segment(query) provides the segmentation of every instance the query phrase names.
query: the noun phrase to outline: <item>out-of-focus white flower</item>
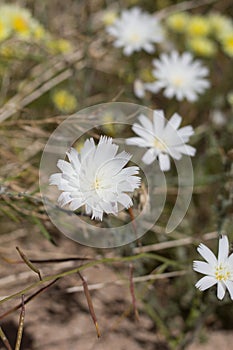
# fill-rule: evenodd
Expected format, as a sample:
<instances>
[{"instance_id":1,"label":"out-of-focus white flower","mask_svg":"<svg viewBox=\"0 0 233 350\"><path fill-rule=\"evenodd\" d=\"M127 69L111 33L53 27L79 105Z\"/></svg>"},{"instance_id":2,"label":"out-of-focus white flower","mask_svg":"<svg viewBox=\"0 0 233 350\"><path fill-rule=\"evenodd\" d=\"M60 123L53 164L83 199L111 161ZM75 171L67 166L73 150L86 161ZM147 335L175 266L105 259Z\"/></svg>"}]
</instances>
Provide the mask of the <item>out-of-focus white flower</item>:
<instances>
[{"instance_id":1,"label":"out-of-focus white flower","mask_svg":"<svg viewBox=\"0 0 233 350\"><path fill-rule=\"evenodd\" d=\"M113 25L107 27L107 32L111 35L116 38L114 45L116 47L123 47L123 53L128 56L137 51L144 50L149 53L155 52L154 43L160 43L163 39L163 34L162 29L157 19L153 16L145 12L141 11L141 8L135 7L129 10L123 10L120 18L116 19Z\"/></svg>"},{"instance_id":2,"label":"out-of-focus white flower","mask_svg":"<svg viewBox=\"0 0 233 350\"><path fill-rule=\"evenodd\" d=\"M133 88L135 96L139 98L143 98L145 95L145 85L140 79L136 79L134 82Z\"/></svg>"},{"instance_id":3,"label":"out-of-focus white flower","mask_svg":"<svg viewBox=\"0 0 233 350\"><path fill-rule=\"evenodd\" d=\"M112 143L112 139L101 135L100 141L96 147L93 138L86 140L79 154L73 147L66 153L70 162L59 159L57 165L62 173L57 173L50 176L50 184L57 186L59 190L63 191L59 197L58 202L62 207L69 203L69 209L76 210L85 204L85 210L88 215L92 215L91 218L94 219L102 220L104 213L116 215L119 211L118 206L119 202L123 207L128 208L133 204L131 198L126 192L132 192L140 186L140 177L133 175L138 174L139 168L134 166L124 168L132 156L124 151L117 155L118 146Z\"/></svg>"},{"instance_id":4,"label":"out-of-focus white flower","mask_svg":"<svg viewBox=\"0 0 233 350\"><path fill-rule=\"evenodd\" d=\"M128 138L125 142L129 145L135 145L139 147L144 147L148 149L141 160L146 164L151 164L158 157L160 168L163 171L168 171L170 168L170 160L169 156L177 160L181 159L183 153L193 157L195 154L195 148L185 143L189 141L190 136L192 136L194 132L192 126L186 126L178 129L182 120L181 116L176 113L166 122L163 110L155 110L153 114L153 122L144 115L140 115L138 118L141 124L134 123L132 129L139 137Z\"/></svg>"},{"instance_id":5,"label":"out-of-focus white flower","mask_svg":"<svg viewBox=\"0 0 233 350\"><path fill-rule=\"evenodd\" d=\"M216 284L217 284L217 296L221 301L224 297L226 289L229 291L231 299L233 300L233 254L229 256L229 244L228 239L226 235L222 235L219 241L218 259L216 258L212 251L204 244L200 244L197 249L199 253L207 262L199 261L193 261L193 268L195 271L206 275L199 280L195 285L199 290L203 291L207 289Z\"/></svg>"},{"instance_id":6,"label":"out-of-focus white flower","mask_svg":"<svg viewBox=\"0 0 233 350\"><path fill-rule=\"evenodd\" d=\"M221 127L225 125L227 121L226 118L226 116L221 110L217 109L216 109L211 112L210 117L214 125L218 127Z\"/></svg>"},{"instance_id":7,"label":"out-of-focus white flower","mask_svg":"<svg viewBox=\"0 0 233 350\"><path fill-rule=\"evenodd\" d=\"M188 52L184 52L181 56L175 50L169 54L162 54L159 59L152 60L155 67L153 71L153 75L156 79L155 82L146 84L146 89L154 93L155 93L164 88L164 94L167 98L171 98L175 96L178 101L185 99L192 102L198 99L198 95L204 92L210 85L209 81L205 78L208 74L208 69L202 65L201 61L197 60L193 60L193 56Z\"/></svg>"}]
</instances>

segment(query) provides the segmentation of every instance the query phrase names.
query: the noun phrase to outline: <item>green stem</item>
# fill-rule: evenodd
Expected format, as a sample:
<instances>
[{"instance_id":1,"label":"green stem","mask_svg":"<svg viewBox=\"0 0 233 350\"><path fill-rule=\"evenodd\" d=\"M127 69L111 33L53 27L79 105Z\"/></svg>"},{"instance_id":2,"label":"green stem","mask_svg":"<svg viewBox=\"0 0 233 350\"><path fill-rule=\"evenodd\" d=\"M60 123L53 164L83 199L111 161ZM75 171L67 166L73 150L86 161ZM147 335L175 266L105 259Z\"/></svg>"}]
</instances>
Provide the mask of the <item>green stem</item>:
<instances>
[{"instance_id":1,"label":"green stem","mask_svg":"<svg viewBox=\"0 0 233 350\"><path fill-rule=\"evenodd\" d=\"M30 285L24 289L9 296L1 300L0 301L0 305L7 301L11 300L14 298L22 295L37 287L39 287L45 283L56 279L59 278L74 274L87 268L95 266L101 264L105 263L108 264L113 264L116 262L126 262L133 261L138 259L147 258L156 260L161 262L166 263L169 265L181 267L181 264L172 260L168 259L165 258L159 255L150 253L142 253L132 256L124 257L108 258L104 258L102 259L89 262L83 265L73 269L67 271L61 272L57 274L44 277L42 281L39 281Z\"/></svg>"}]
</instances>

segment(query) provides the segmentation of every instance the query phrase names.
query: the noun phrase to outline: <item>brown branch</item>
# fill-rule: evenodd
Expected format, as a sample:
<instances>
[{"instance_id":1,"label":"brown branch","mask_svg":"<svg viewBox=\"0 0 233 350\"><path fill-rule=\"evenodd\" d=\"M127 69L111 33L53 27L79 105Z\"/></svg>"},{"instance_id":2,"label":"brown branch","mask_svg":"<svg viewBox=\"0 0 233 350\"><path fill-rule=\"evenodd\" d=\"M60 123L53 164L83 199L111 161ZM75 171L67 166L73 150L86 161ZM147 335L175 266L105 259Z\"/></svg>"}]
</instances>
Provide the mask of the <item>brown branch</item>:
<instances>
[{"instance_id":1,"label":"brown branch","mask_svg":"<svg viewBox=\"0 0 233 350\"><path fill-rule=\"evenodd\" d=\"M52 281L52 282L45 286L40 289L36 292L30 296L24 301L24 305L25 305L33 299L38 295L45 291L46 290L60 279L58 278ZM0 320L4 318L14 312L20 308L22 308L22 301L21 303L10 309L4 313L5 314L0 315Z\"/></svg>"}]
</instances>

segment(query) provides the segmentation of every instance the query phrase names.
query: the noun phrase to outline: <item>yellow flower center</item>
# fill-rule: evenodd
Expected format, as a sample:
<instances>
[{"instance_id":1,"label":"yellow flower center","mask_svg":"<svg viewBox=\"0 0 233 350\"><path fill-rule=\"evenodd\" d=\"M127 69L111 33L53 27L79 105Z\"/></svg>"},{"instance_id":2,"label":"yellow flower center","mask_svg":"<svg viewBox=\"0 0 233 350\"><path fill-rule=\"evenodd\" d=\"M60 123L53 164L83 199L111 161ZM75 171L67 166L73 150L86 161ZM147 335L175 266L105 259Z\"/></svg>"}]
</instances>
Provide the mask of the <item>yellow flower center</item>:
<instances>
[{"instance_id":1,"label":"yellow flower center","mask_svg":"<svg viewBox=\"0 0 233 350\"><path fill-rule=\"evenodd\" d=\"M231 48L233 48L233 36L229 37L226 41L226 45L230 47Z\"/></svg>"},{"instance_id":2,"label":"yellow flower center","mask_svg":"<svg viewBox=\"0 0 233 350\"><path fill-rule=\"evenodd\" d=\"M188 24L188 33L193 36L204 36L208 34L210 30L210 25L208 21L204 18L195 17L195 15L190 21Z\"/></svg>"},{"instance_id":3,"label":"yellow flower center","mask_svg":"<svg viewBox=\"0 0 233 350\"><path fill-rule=\"evenodd\" d=\"M16 31L20 32L24 32L28 30L28 24L26 20L19 16L18 16L14 18L13 23L13 27Z\"/></svg>"},{"instance_id":4,"label":"yellow flower center","mask_svg":"<svg viewBox=\"0 0 233 350\"><path fill-rule=\"evenodd\" d=\"M216 267L215 272L215 278L219 281L225 281L229 279L231 275L229 270L225 265L224 267L221 263L220 265Z\"/></svg>"},{"instance_id":5,"label":"yellow flower center","mask_svg":"<svg viewBox=\"0 0 233 350\"><path fill-rule=\"evenodd\" d=\"M182 86L183 83L183 79L180 77L176 77L178 76L174 77L173 77L172 81L174 85L178 87Z\"/></svg>"},{"instance_id":6,"label":"yellow flower center","mask_svg":"<svg viewBox=\"0 0 233 350\"><path fill-rule=\"evenodd\" d=\"M160 140L157 138L155 138L154 141L154 147L160 150L161 151L166 151L166 147L167 148L164 142Z\"/></svg>"},{"instance_id":7,"label":"yellow flower center","mask_svg":"<svg viewBox=\"0 0 233 350\"><path fill-rule=\"evenodd\" d=\"M95 178L94 187L95 191L96 190L100 189L101 184L100 183L100 179L99 178Z\"/></svg>"},{"instance_id":8,"label":"yellow flower center","mask_svg":"<svg viewBox=\"0 0 233 350\"><path fill-rule=\"evenodd\" d=\"M140 40L140 36L136 33L134 33L130 35L130 38L129 38L132 43L135 43L139 41Z\"/></svg>"}]
</instances>

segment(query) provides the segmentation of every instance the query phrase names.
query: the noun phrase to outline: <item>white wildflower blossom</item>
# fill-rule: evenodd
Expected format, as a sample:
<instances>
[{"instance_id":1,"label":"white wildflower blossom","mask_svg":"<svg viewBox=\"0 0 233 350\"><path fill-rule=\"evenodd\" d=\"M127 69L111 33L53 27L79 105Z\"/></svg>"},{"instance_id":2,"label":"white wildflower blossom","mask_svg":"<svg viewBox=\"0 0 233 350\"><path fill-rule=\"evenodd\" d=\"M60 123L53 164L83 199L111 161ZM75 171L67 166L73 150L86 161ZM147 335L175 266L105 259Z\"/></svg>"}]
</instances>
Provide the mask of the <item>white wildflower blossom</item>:
<instances>
[{"instance_id":1,"label":"white wildflower blossom","mask_svg":"<svg viewBox=\"0 0 233 350\"><path fill-rule=\"evenodd\" d=\"M227 235L222 235L219 241L218 259L214 254L206 245L200 244L197 249L199 253L206 261L193 261L193 268L195 271L206 275L197 282L195 286L201 291L203 291L217 284L217 298L221 300L225 297L226 288L228 290L231 298L233 301L233 252L229 257L229 244Z\"/></svg>"},{"instance_id":2,"label":"white wildflower blossom","mask_svg":"<svg viewBox=\"0 0 233 350\"><path fill-rule=\"evenodd\" d=\"M148 149L141 160L146 164L151 164L158 157L160 168L163 171L168 171L170 168L170 160L169 156L177 160L181 159L183 153L193 157L195 154L195 148L186 144L194 133L192 126L186 126L179 129L182 119L180 115L175 113L167 123L162 110L155 110L153 113L153 122L148 118L142 114L138 118L141 124L134 123L132 129L138 136L138 137L127 138L126 143L129 145L135 145L139 147L144 147Z\"/></svg>"},{"instance_id":3,"label":"white wildflower blossom","mask_svg":"<svg viewBox=\"0 0 233 350\"><path fill-rule=\"evenodd\" d=\"M184 52L181 56L176 51L172 51L171 54L162 54L159 59L152 60L155 67L152 73L156 80L154 82L145 84L146 89L154 93L156 93L162 89L165 89L164 92L165 97L170 98L174 97L180 101L186 98L186 99L191 102L198 100L198 95L203 93L210 85L209 81L206 78L209 72L208 68L203 66L200 60L193 60L192 54L188 52Z\"/></svg>"},{"instance_id":4,"label":"white wildflower blossom","mask_svg":"<svg viewBox=\"0 0 233 350\"><path fill-rule=\"evenodd\" d=\"M123 47L123 53L128 56L137 51L144 50L148 53L152 54L155 50L154 44L163 41L163 34L162 29L157 19L153 16L145 12L141 11L141 9L137 7L133 8L128 10L123 10L120 18L116 19L113 24L107 27L107 32L111 35L116 38L114 45L116 47Z\"/></svg>"},{"instance_id":5,"label":"white wildflower blossom","mask_svg":"<svg viewBox=\"0 0 233 350\"><path fill-rule=\"evenodd\" d=\"M112 139L102 136L97 146L92 138L86 140L79 154L73 147L68 151L67 155L69 162L64 160L58 160L57 166L61 171L61 173L57 173L50 176L50 185L56 185L62 193L57 200L62 207L69 203L69 208L73 211L85 205L86 214L91 215L92 219L102 220L104 213L109 214L117 214L119 210L118 203L120 203L123 207L128 208L133 204L132 200L127 193L132 192L140 186L140 178L136 175L140 169L136 166L124 167L132 157L130 154L124 151L118 154L117 153L119 146L112 143Z\"/></svg>"},{"instance_id":6,"label":"white wildflower blossom","mask_svg":"<svg viewBox=\"0 0 233 350\"><path fill-rule=\"evenodd\" d=\"M144 98L145 94L145 88L144 84L145 85L140 79L136 79L134 82L133 86L133 90L136 97L142 99L140 98Z\"/></svg>"}]
</instances>

